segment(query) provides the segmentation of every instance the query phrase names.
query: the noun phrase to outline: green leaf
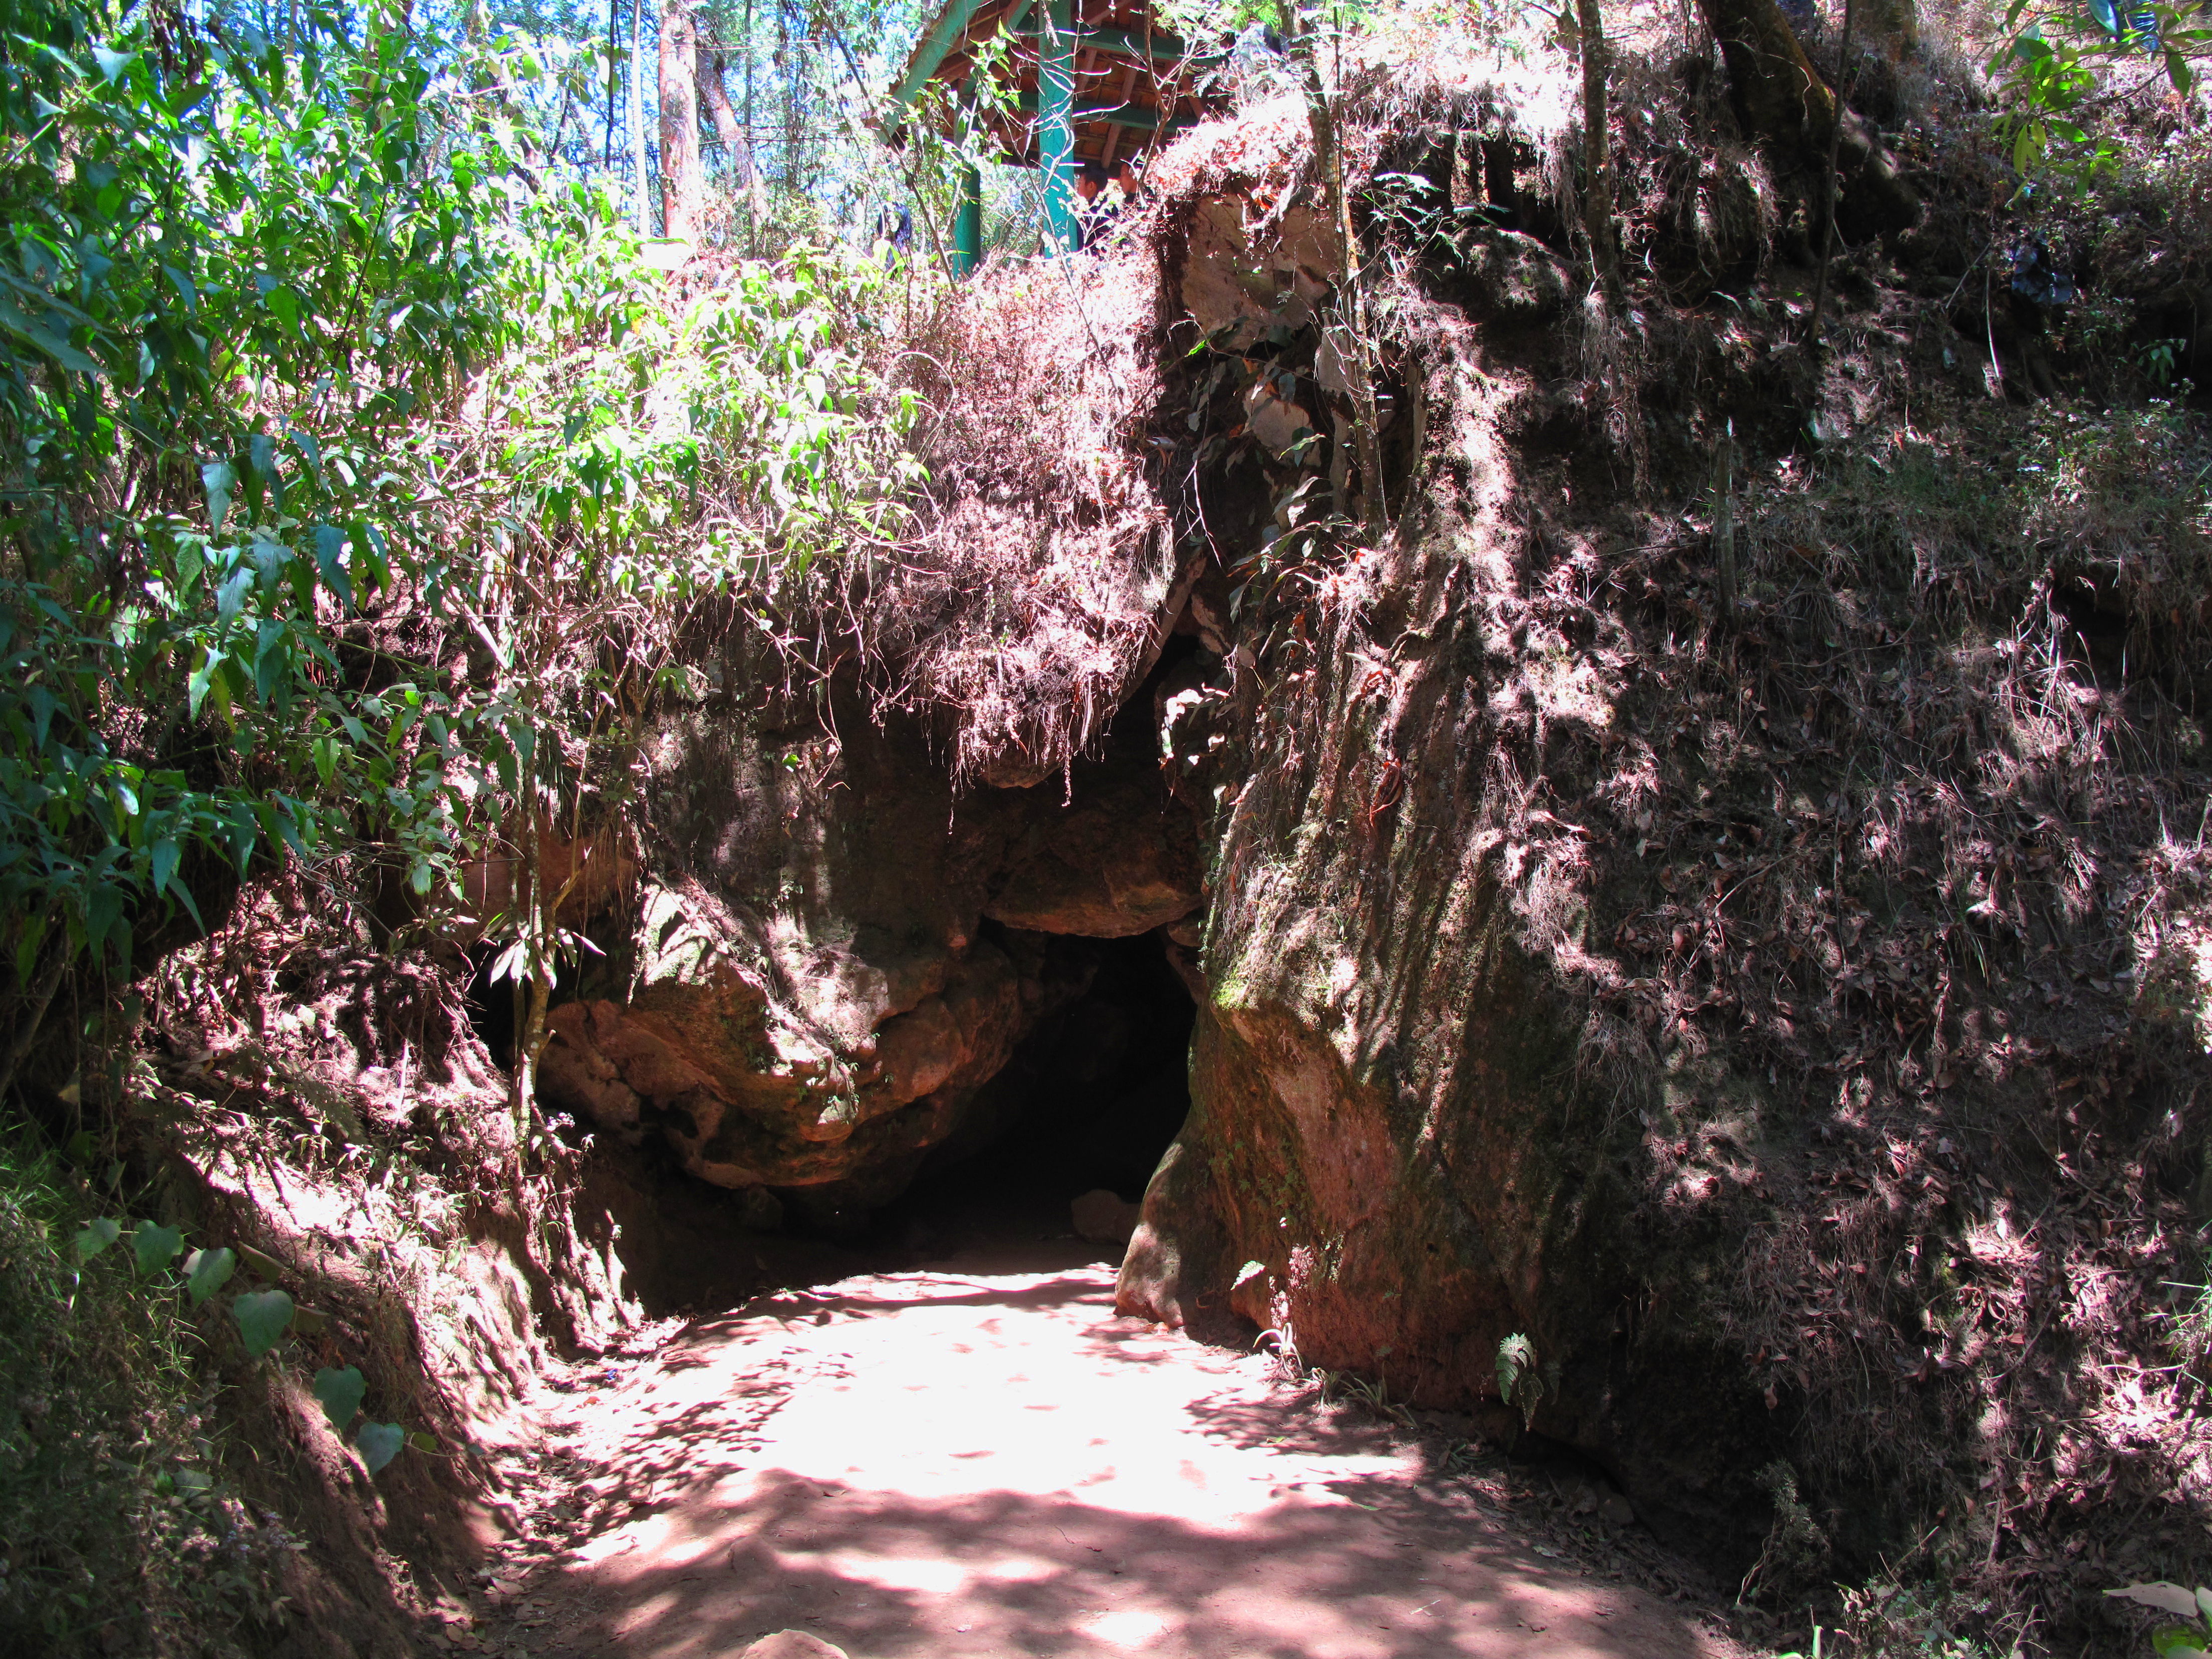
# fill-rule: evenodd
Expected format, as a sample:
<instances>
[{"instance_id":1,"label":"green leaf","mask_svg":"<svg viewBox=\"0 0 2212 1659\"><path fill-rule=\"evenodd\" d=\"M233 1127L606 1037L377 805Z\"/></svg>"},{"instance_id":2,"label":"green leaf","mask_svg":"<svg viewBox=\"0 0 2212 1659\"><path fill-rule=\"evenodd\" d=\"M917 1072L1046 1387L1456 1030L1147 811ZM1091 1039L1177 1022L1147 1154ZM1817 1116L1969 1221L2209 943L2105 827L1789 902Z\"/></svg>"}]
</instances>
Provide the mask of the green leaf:
<instances>
[{"instance_id":1,"label":"green leaf","mask_svg":"<svg viewBox=\"0 0 2212 1659\"><path fill-rule=\"evenodd\" d=\"M197 718L222 659L221 653L210 646L200 665L188 678L188 714L191 718Z\"/></svg>"},{"instance_id":2,"label":"green leaf","mask_svg":"<svg viewBox=\"0 0 2212 1659\"><path fill-rule=\"evenodd\" d=\"M0 329L10 332L70 371L99 376L102 372L99 364L70 343L68 326L57 314L61 308L46 301L43 314L33 317L9 301L0 301Z\"/></svg>"},{"instance_id":3,"label":"green leaf","mask_svg":"<svg viewBox=\"0 0 2212 1659\"><path fill-rule=\"evenodd\" d=\"M139 1277L148 1277L165 1270L182 1250L184 1236L179 1229L142 1222L133 1231L133 1247L136 1270Z\"/></svg>"},{"instance_id":4,"label":"green leaf","mask_svg":"<svg viewBox=\"0 0 2212 1659\"><path fill-rule=\"evenodd\" d=\"M342 1433L359 1411L367 1388L364 1376L357 1366L349 1366L341 1370L320 1369L315 1374L312 1392L322 1407L333 1429Z\"/></svg>"},{"instance_id":5,"label":"green leaf","mask_svg":"<svg viewBox=\"0 0 2212 1659\"><path fill-rule=\"evenodd\" d=\"M258 1358L274 1347L291 1322L294 1310L293 1298L283 1290L272 1290L243 1294L234 1300L232 1310L248 1355Z\"/></svg>"},{"instance_id":6,"label":"green leaf","mask_svg":"<svg viewBox=\"0 0 2212 1659\"><path fill-rule=\"evenodd\" d=\"M251 565L242 564L221 584L216 595L216 621L219 628L227 626L241 614L246 596L252 590L257 573Z\"/></svg>"},{"instance_id":7,"label":"green leaf","mask_svg":"<svg viewBox=\"0 0 2212 1659\"><path fill-rule=\"evenodd\" d=\"M48 689L42 685L33 684L28 688L27 697L32 708L34 747L45 749L52 716L59 707L58 701Z\"/></svg>"},{"instance_id":8,"label":"green leaf","mask_svg":"<svg viewBox=\"0 0 2212 1659\"><path fill-rule=\"evenodd\" d=\"M2193 74L2186 59L2177 46L2169 44L2165 49L2164 54L2170 81L2177 90L2185 95L2190 92L2193 85Z\"/></svg>"},{"instance_id":9,"label":"green leaf","mask_svg":"<svg viewBox=\"0 0 2212 1659\"><path fill-rule=\"evenodd\" d=\"M356 1437L356 1446L368 1473L374 1475L388 1465L404 1447L406 1437L404 1430L398 1424L368 1422L364 1424Z\"/></svg>"},{"instance_id":10,"label":"green leaf","mask_svg":"<svg viewBox=\"0 0 2212 1659\"><path fill-rule=\"evenodd\" d=\"M257 699L264 704L270 703L279 684L289 677L292 660L290 629L285 622L275 617L265 617L258 624L253 668L254 684Z\"/></svg>"},{"instance_id":11,"label":"green leaf","mask_svg":"<svg viewBox=\"0 0 2212 1659\"><path fill-rule=\"evenodd\" d=\"M194 1250L185 1261L185 1290L193 1307L200 1307L234 1275L238 1262L234 1251L227 1248Z\"/></svg>"},{"instance_id":12,"label":"green leaf","mask_svg":"<svg viewBox=\"0 0 2212 1659\"><path fill-rule=\"evenodd\" d=\"M90 1222L76 1235L73 1248L76 1261L81 1267L117 1242L121 1233L120 1223L111 1218L100 1218Z\"/></svg>"},{"instance_id":13,"label":"green leaf","mask_svg":"<svg viewBox=\"0 0 2212 1659\"><path fill-rule=\"evenodd\" d=\"M2177 1654L2203 1653L2207 1651L2207 1639L2203 1632L2193 1626L2169 1626L2154 1630L2151 1638L2153 1648L2160 1659Z\"/></svg>"},{"instance_id":14,"label":"green leaf","mask_svg":"<svg viewBox=\"0 0 2212 1659\"><path fill-rule=\"evenodd\" d=\"M340 557L346 544L346 533L337 526L325 524L315 526L313 538L316 566L325 584L349 615L356 606L352 585Z\"/></svg>"},{"instance_id":15,"label":"green leaf","mask_svg":"<svg viewBox=\"0 0 2212 1659\"><path fill-rule=\"evenodd\" d=\"M237 479L236 469L228 461L212 461L202 465L201 474L213 533L220 533L228 512Z\"/></svg>"},{"instance_id":16,"label":"green leaf","mask_svg":"<svg viewBox=\"0 0 2212 1659\"><path fill-rule=\"evenodd\" d=\"M155 842L149 855L149 879L152 891L156 896L164 892L175 875L179 861L179 849L173 838L164 837Z\"/></svg>"},{"instance_id":17,"label":"green leaf","mask_svg":"<svg viewBox=\"0 0 2212 1659\"><path fill-rule=\"evenodd\" d=\"M137 53L117 52L95 45L92 49L92 55L106 82L112 85L120 79L137 59Z\"/></svg>"},{"instance_id":18,"label":"green leaf","mask_svg":"<svg viewBox=\"0 0 2212 1659\"><path fill-rule=\"evenodd\" d=\"M123 895L114 885L104 883L91 892L85 903L84 933L88 950L95 953L122 920Z\"/></svg>"},{"instance_id":19,"label":"green leaf","mask_svg":"<svg viewBox=\"0 0 2212 1659\"><path fill-rule=\"evenodd\" d=\"M15 971L19 981L28 981L34 972L40 950L47 932L46 919L41 915L31 918L26 926L16 949ZM71 1156L75 1156L72 1142Z\"/></svg>"}]
</instances>

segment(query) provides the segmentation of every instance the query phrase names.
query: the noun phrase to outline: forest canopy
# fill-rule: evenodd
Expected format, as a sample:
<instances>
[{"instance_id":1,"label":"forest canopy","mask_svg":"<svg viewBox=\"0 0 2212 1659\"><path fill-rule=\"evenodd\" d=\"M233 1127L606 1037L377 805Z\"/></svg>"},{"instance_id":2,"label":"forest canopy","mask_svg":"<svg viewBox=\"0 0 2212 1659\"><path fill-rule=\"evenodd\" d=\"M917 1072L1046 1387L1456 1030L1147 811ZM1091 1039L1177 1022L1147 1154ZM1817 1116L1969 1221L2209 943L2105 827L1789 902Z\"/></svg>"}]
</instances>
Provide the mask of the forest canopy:
<instances>
[{"instance_id":1,"label":"forest canopy","mask_svg":"<svg viewBox=\"0 0 2212 1659\"><path fill-rule=\"evenodd\" d=\"M771 260L731 262L672 307L656 260L596 178L558 167L523 89L558 76L544 50L468 18L451 34L398 14L291 13L276 36L247 18L51 4L11 7L4 103L8 246L0 281L0 445L7 457L0 635L10 694L0 718L0 904L14 985L1 1088L28 1048L64 974L78 961L127 975L154 941L193 937L243 877L270 860L364 847L416 896L446 887L464 848L529 804L550 812L589 733L633 705L667 662L654 648L697 597L774 586L821 555L881 544L912 467L900 441L913 409L884 379L873 297L893 276L865 246L791 235Z\"/></svg>"}]
</instances>

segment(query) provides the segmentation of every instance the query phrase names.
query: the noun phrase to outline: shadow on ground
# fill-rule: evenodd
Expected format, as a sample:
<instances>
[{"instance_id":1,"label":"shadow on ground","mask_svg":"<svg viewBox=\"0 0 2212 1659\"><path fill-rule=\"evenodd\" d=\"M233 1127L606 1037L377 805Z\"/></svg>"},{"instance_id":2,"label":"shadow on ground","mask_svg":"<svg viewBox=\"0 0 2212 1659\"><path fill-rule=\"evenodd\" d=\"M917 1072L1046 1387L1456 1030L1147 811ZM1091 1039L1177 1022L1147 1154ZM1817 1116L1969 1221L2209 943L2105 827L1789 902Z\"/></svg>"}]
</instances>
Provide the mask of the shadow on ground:
<instances>
[{"instance_id":1,"label":"shadow on ground","mask_svg":"<svg viewBox=\"0 0 2212 1659\"><path fill-rule=\"evenodd\" d=\"M1585 1576L1468 1484L1441 1480L1395 1427L1354 1413L1316 1413L1310 1395L1285 1389L1263 1357L1208 1348L1111 1311L1111 1269L1066 1261L1033 1248L1027 1272L1011 1272L1005 1251L929 1273L885 1274L767 1298L694 1327L614 1389L569 1401L575 1452L592 1468L590 1538L534 1585L527 1614L536 1650L671 1659L733 1654L764 1632L803 1627L866 1659L908 1654L1249 1656L1304 1659L1413 1659L1413 1656L1726 1655L1735 1650L1701 1626L1695 1609Z\"/></svg>"}]
</instances>

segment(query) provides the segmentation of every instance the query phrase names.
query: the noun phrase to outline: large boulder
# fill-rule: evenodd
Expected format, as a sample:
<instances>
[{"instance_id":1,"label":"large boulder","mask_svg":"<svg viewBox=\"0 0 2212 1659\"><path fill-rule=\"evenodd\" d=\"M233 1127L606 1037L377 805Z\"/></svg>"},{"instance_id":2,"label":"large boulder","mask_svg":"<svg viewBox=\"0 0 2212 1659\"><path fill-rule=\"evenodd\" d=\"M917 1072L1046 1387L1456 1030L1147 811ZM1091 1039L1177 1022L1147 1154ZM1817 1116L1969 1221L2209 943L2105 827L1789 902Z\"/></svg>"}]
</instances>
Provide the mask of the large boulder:
<instances>
[{"instance_id":1,"label":"large boulder","mask_svg":"<svg viewBox=\"0 0 2212 1659\"><path fill-rule=\"evenodd\" d=\"M1100 938L1128 937L1177 921L1197 908L1199 859L1196 832L1190 814L1168 796L1155 769L1126 766L1090 772L1081 797L1056 810L1038 811L1032 802L1008 841L1003 872L996 877L983 914L1013 928Z\"/></svg>"}]
</instances>

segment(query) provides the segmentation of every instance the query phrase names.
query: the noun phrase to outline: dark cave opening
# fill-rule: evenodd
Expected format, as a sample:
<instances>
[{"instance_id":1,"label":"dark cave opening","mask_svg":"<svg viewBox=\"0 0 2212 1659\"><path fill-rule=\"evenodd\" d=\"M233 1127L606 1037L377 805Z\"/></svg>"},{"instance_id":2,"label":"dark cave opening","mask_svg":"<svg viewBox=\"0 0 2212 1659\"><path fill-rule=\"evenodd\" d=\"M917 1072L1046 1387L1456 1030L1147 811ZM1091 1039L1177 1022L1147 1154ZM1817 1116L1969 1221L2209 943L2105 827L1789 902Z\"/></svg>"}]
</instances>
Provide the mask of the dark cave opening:
<instances>
[{"instance_id":1,"label":"dark cave opening","mask_svg":"<svg viewBox=\"0 0 2212 1659\"><path fill-rule=\"evenodd\" d=\"M731 1306L771 1285L821 1285L860 1273L903 1271L981 1248L1004 1260L1117 1261L1147 1183L1188 1116L1200 917L1175 908L1200 901L1199 869L1149 817L1171 826L1186 810L1161 783L1156 732L1162 696L1200 682L1219 663L1193 633L1168 639L1158 662L1064 786L1030 798L1012 790L981 797L979 816L1002 813L1003 860L960 931L1015 967L1026 1035L981 1088L966 1084L933 1142L886 1137L883 1155L815 1185L718 1186L686 1170L685 1148L665 1129L664 1103L651 1103L634 1132L601 1127L590 1103L556 1105L551 1126L573 1147L586 1148L627 1283L653 1313ZM496 1059L509 1060L514 1022L506 986L489 984L484 953L471 989L471 1012ZM1067 842L1053 839L1068 813L1032 810L1037 802L1092 814ZM1079 1229L1073 1200L1091 1193L1113 1195L1086 1206ZM1122 888L1088 878L1100 867L1114 869Z\"/></svg>"},{"instance_id":2,"label":"dark cave opening","mask_svg":"<svg viewBox=\"0 0 2212 1659\"><path fill-rule=\"evenodd\" d=\"M515 1063L516 1033L519 1028L518 985L513 978L493 978L494 970L508 951L506 944L486 941L468 947L465 953L471 973L463 994L463 1010L470 1026L483 1042L491 1060L502 1071L512 1074ZM580 978L576 963L564 958L558 966L549 1006L556 1006L574 998Z\"/></svg>"},{"instance_id":3,"label":"dark cave opening","mask_svg":"<svg viewBox=\"0 0 2212 1659\"><path fill-rule=\"evenodd\" d=\"M1189 1111L1188 1058L1197 1009L1159 932L1117 939L1058 935L1048 947L1083 988L1037 1025L994 1081L972 1131L943 1146L902 1194L873 1212L829 1224L808 1218L788 1188L760 1215L761 1196L723 1189L690 1177L658 1139L634 1148L602 1138L595 1161L593 1201L605 1205L627 1288L654 1317L734 1307L768 1290L831 1284L859 1273L904 1272L960 1256L1024 1272L1077 1261L1119 1262L1124 1246L1110 1238L1078 1237L1073 1200L1103 1188L1133 1206ZM592 1139L590 1129L563 1117L556 1127L574 1146Z\"/></svg>"},{"instance_id":4,"label":"dark cave opening","mask_svg":"<svg viewBox=\"0 0 2212 1659\"><path fill-rule=\"evenodd\" d=\"M951 1146L873 1219L871 1242L905 1255L933 1256L983 1241L1067 1237L1073 1200L1100 1189L1134 1204L1189 1109L1188 1059L1196 1008L1158 934L1115 939L1055 939L1057 950L1082 960L1088 988L1038 1025L995 1081L997 1132L971 1149Z\"/></svg>"}]
</instances>

